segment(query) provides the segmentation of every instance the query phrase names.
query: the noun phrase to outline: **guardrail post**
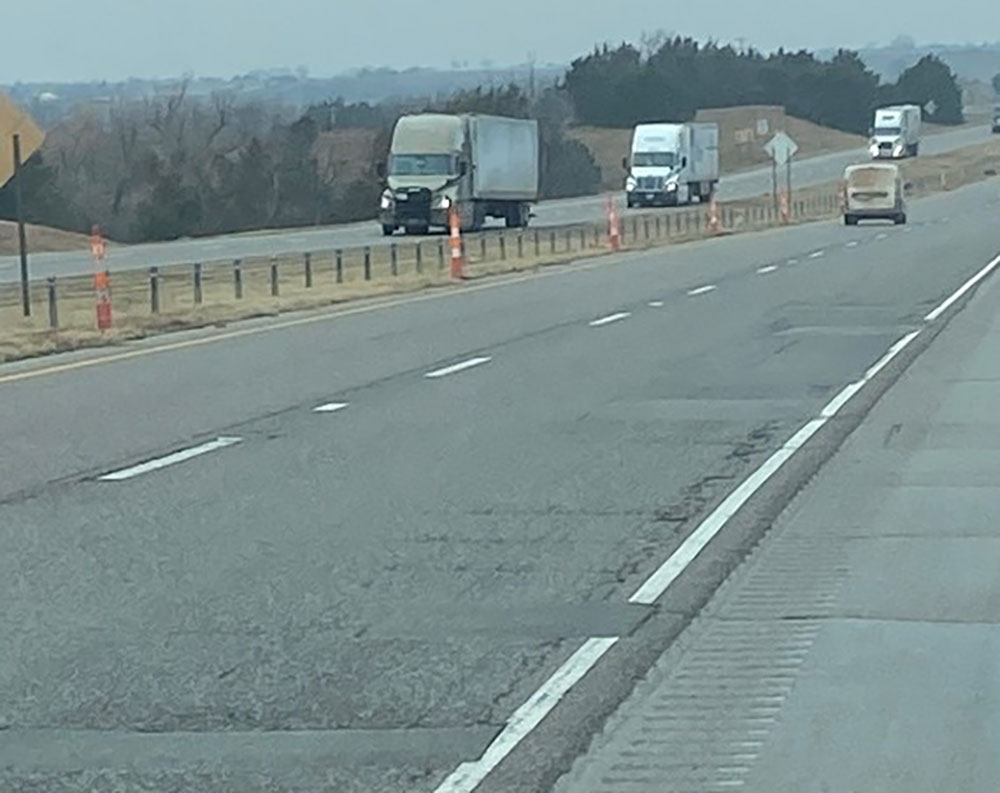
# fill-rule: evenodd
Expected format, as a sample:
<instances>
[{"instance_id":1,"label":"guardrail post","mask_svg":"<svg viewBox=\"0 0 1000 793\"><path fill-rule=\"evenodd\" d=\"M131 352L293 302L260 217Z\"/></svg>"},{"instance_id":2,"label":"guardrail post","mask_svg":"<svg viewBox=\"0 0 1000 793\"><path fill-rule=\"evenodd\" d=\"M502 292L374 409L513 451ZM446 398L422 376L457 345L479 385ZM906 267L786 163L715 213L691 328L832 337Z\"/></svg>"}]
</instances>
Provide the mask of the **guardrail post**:
<instances>
[{"instance_id":1,"label":"guardrail post","mask_svg":"<svg viewBox=\"0 0 1000 793\"><path fill-rule=\"evenodd\" d=\"M600 244L600 225L593 225L593 243L594 247L598 247Z\"/></svg>"},{"instance_id":2,"label":"guardrail post","mask_svg":"<svg viewBox=\"0 0 1000 793\"><path fill-rule=\"evenodd\" d=\"M586 250L587 245L586 240L586 231L584 227L580 227L578 231L580 240L580 250L582 251Z\"/></svg>"},{"instance_id":3,"label":"guardrail post","mask_svg":"<svg viewBox=\"0 0 1000 793\"><path fill-rule=\"evenodd\" d=\"M442 271L445 266L445 253L444 240L439 238L437 244L438 271Z\"/></svg>"},{"instance_id":4,"label":"guardrail post","mask_svg":"<svg viewBox=\"0 0 1000 793\"><path fill-rule=\"evenodd\" d=\"M343 283L343 249L335 249L335 280L337 284Z\"/></svg>"},{"instance_id":5,"label":"guardrail post","mask_svg":"<svg viewBox=\"0 0 1000 793\"><path fill-rule=\"evenodd\" d=\"M49 326L54 329L58 327L57 297L56 292L56 277L48 277L47 282L48 304Z\"/></svg>"},{"instance_id":6,"label":"guardrail post","mask_svg":"<svg viewBox=\"0 0 1000 793\"><path fill-rule=\"evenodd\" d=\"M661 238L661 216L658 214L655 218L655 234L656 238Z\"/></svg>"},{"instance_id":7,"label":"guardrail post","mask_svg":"<svg viewBox=\"0 0 1000 793\"><path fill-rule=\"evenodd\" d=\"M278 263L276 257L272 257L270 263L270 277L271 297L278 297L280 292Z\"/></svg>"},{"instance_id":8,"label":"guardrail post","mask_svg":"<svg viewBox=\"0 0 1000 793\"><path fill-rule=\"evenodd\" d=\"M517 241L517 255L519 259L524 259L524 237L523 232L518 232Z\"/></svg>"},{"instance_id":9,"label":"guardrail post","mask_svg":"<svg viewBox=\"0 0 1000 793\"><path fill-rule=\"evenodd\" d=\"M565 233L565 242L566 244L565 248L566 252L570 252L572 249L572 237L571 230L567 229Z\"/></svg>"},{"instance_id":10,"label":"guardrail post","mask_svg":"<svg viewBox=\"0 0 1000 793\"><path fill-rule=\"evenodd\" d=\"M487 257L487 238L484 232L480 238L480 262L485 261Z\"/></svg>"},{"instance_id":11,"label":"guardrail post","mask_svg":"<svg viewBox=\"0 0 1000 793\"><path fill-rule=\"evenodd\" d=\"M367 282L371 280L371 247L367 245L364 249L364 278Z\"/></svg>"},{"instance_id":12,"label":"guardrail post","mask_svg":"<svg viewBox=\"0 0 1000 793\"><path fill-rule=\"evenodd\" d=\"M304 252L304 268L305 286L307 289L312 288L313 284L312 257L310 252Z\"/></svg>"},{"instance_id":13,"label":"guardrail post","mask_svg":"<svg viewBox=\"0 0 1000 793\"><path fill-rule=\"evenodd\" d=\"M550 253L556 253L556 239L557 239L555 231L550 231Z\"/></svg>"},{"instance_id":14,"label":"guardrail post","mask_svg":"<svg viewBox=\"0 0 1000 793\"><path fill-rule=\"evenodd\" d=\"M159 313L160 309L159 280L159 268L155 266L151 266L149 271L150 279L150 305L151 313L155 314Z\"/></svg>"},{"instance_id":15,"label":"guardrail post","mask_svg":"<svg viewBox=\"0 0 1000 793\"><path fill-rule=\"evenodd\" d=\"M193 281L194 301L195 305L199 305L203 302L202 279L202 263L196 262L193 266Z\"/></svg>"},{"instance_id":16,"label":"guardrail post","mask_svg":"<svg viewBox=\"0 0 1000 793\"><path fill-rule=\"evenodd\" d=\"M415 247L415 264L417 274L422 274L423 270L422 242L418 241Z\"/></svg>"},{"instance_id":17,"label":"guardrail post","mask_svg":"<svg viewBox=\"0 0 1000 793\"><path fill-rule=\"evenodd\" d=\"M536 229L534 232L534 253L535 257L540 256L540 232Z\"/></svg>"},{"instance_id":18,"label":"guardrail post","mask_svg":"<svg viewBox=\"0 0 1000 793\"><path fill-rule=\"evenodd\" d=\"M243 298L243 288L242 265L241 259L235 259L233 262L233 275L235 299L239 300Z\"/></svg>"},{"instance_id":19,"label":"guardrail post","mask_svg":"<svg viewBox=\"0 0 1000 793\"><path fill-rule=\"evenodd\" d=\"M506 261L506 240L504 232L500 232L498 235L498 239L500 256L500 261Z\"/></svg>"},{"instance_id":20,"label":"guardrail post","mask_svg":"<svg viewBox=\"0 0 1000 793\"><path fill-rule=\"evenodd\" d=\"M397 244L394 242L390 244L390 254L391 276L398 276L398 249Z\"/></svg>"}]
</instances>

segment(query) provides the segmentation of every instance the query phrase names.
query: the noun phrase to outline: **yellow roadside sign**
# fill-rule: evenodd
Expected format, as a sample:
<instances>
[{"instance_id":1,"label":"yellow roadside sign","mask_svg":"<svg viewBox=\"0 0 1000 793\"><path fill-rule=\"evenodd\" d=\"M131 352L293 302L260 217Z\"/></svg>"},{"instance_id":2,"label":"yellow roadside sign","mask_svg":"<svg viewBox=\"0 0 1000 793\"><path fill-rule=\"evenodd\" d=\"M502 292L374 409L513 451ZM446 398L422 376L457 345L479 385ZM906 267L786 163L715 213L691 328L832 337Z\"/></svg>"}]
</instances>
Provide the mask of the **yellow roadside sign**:
<instances>
[{"instance_id":1,"label":"yellow roadside sign","mask_svg":"<svg viewBox=\"0 0 1000 793\"><path fill-rule=\"evenodd\" d=\"M18 134L20 138L20 147L21 161L25 162L44 142L44 133L27 113L22 110L7 97L0 92L0 187L7 183L14 174L13 143L13 135Z\"/></svg>"}]
</instances>

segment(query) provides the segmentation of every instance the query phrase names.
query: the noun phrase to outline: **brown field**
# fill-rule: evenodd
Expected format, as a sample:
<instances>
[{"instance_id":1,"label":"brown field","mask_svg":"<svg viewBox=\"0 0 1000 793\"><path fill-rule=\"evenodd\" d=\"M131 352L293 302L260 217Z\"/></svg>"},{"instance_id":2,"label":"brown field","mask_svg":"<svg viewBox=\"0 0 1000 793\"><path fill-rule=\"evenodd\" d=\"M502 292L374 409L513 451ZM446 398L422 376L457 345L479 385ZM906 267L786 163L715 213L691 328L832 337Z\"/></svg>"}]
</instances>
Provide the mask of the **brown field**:
<instances>
[{"instance_id":1,"label":"brown field","mask_svg":"<svg viewBox=\"0 0 1000 793\"><path fill-rule=\"evenodd\" d=\"M748 106L737 108L709 109L699 111L695 120L718 123L720 127L720 164L723 172L731 172L768 163L769 159L761 147L779 130L787 132L799 145L802 156L861 147L865 142L864 138L824 127L787 115L782 107L762 106ZM588 147L602 171L602 190L621 190L624 176L620 161L628 154L632 131L628 129L577 127L570 130L570 135Z\"/></svg>"},{"instance_id":2,"label":"brown field","mask_svg":"<svg viewBox=\"0 0 1000 793\"><path fill-rule=\"evenodd\" d=\"M26 228L28 249L32 252L58 252L76 250L89 250L89 238L85 235L53 228L28 224ZM0 255L16 255L19 251L19 247L16 222L0 221Z\"/></svg>"}]
</instances>

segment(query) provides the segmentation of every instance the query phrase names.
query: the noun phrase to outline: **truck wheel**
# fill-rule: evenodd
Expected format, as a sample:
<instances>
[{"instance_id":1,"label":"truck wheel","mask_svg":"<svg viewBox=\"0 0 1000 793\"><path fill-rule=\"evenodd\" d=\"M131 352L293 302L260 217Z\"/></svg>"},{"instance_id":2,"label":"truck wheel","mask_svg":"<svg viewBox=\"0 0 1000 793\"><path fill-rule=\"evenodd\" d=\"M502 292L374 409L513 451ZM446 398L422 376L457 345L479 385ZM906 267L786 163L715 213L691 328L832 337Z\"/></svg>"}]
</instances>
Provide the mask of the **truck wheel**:
<instances>
[{"instance_id":1,"label":"truck wheel","mask_svg":"<svg viewBox=\"0 0 1000 793\"><path fill-rule=\"evenodd\" d=\"M915 157L919 156L919 143L915 143L912 147L912 156Z\"/></svg>"},{"instance_id":2,"label":"truck wheel","mask_svg":"<svg viewBox=\"0 0 1000 793\"><path fill-rule=\"evenodd\" d=\"M629 194L626 199L627 208L635 208L635 201L633 195Z\"/></svg>"},{"instance_id":3,"label":"truck wheel","mask_svg":"<svg viewBox=\"0 0 1000 793\"><path fill-rule=\"evenodd\" d=\"M845 215L844 218L845 225L850 226L854 226L858 225L858 218L852 215Z\"/></svg>"},{"instance_id":4,"label":"truck wheel","mask_svg":"<svg viewBox=\"0 0 1000 793\"><path fill-rule=\"evenodd\" d=\"M519 205L509 206L505 215L505 224L507 228L523 228L525 225L525 219L526 213L523 207Z\"/></svg>"},{"instance_id":5,"label":"truck wheel","mask_svg":"<svg viewBox=\"0 0 1000 793\"><path fill-rule=\"evenodd\" d=\"M907 217L905 213L900 213L894 217L894 225L905 225L907 222Z\"/></svg>"},{"instance_id":6,"label":"truck wheel","mask_svg":"<svg viewBox=\"0 0 1000 793\"><path fill-rule=\"evenodd\" d=\"M383 224L382 229L383 236L390 236L394 234L395 230L395 226L391 225Z\"/></svg>"},{"instance_id":7,"label":"truck wheel","mask_svg":"<svg viewBox=\"0 0 1000 793\"><path fill-rule=\"evenodd\" d=\"M474 205L472 214L471 231L476 232L482 230L485 220L485 214L482 208L478 204Z\"/></svg>"},{"instance_id":8,"label":"truck wheel","mask_svg":"<svg viewBox=\"0 0 1000 793\"><path fill-rule=\"evenodd\" d=\"M405 230L407 235L426 235L429 231L429 224L423 223L418 224L408 225Z\"/></svg>"}]
</instances>

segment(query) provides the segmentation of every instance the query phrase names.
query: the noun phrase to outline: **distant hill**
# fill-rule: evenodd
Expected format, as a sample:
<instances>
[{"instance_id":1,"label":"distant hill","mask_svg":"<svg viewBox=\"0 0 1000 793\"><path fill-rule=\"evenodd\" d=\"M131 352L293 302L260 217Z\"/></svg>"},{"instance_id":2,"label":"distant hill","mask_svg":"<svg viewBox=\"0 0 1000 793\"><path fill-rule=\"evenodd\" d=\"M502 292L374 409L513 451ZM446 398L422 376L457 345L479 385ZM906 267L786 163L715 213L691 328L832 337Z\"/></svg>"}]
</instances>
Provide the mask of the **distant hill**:
<instances>
[{"instance_id":1,"label":"distant hill","mask_svg":"<svg viewBox=\"0 0 1000 793\"><path fill-rule=\"evenodd\" d=\"M1000 42L977 45L949 45L939 44L917 45L908 37L901 37L888 45L861 49L859 53L863 61L886 81L895 81L902 71L916 63L924 55L933 54L945 61L962 81L976 80L988 83L994 75L1000 73ZM818 57L829 58L835 54L834 50L818 51Z\"/></svg>"},{"instance_id":2,"label":"distant hill","mask_svg":"<svg viewBox=\"0 0 1000 793\"><path fill-rule=\"evenodd\" d=\"M431 99L482 86L500 86L513 82L528 90L533 82L537 90L551 85L564 75L565 67L553 64L535 66L523 65L490 69L463 69L447 70L415 68L400 71L384 68L359 70L328 78L311 77L304 73L281 69L256 71L229 79L193 77L187 79L188 95L207 97L219 92L233 96L237 102L257 102L283 105L295 112L315 103L341 98L348 103L363 102L376 103L391 99L414 98ZM175 92L181 83L181 79L145 80L134 78L118 82L58 83L20 83L0 88L19 104L30 111L42 125L51 126L71 113L73 107L81 103L99 104L138 99Z\"/></svg>"}]
</instances>

